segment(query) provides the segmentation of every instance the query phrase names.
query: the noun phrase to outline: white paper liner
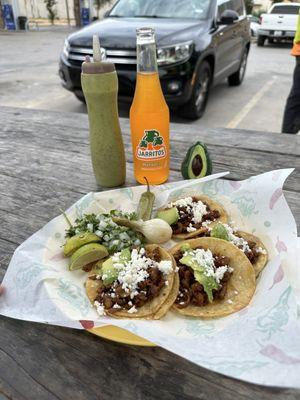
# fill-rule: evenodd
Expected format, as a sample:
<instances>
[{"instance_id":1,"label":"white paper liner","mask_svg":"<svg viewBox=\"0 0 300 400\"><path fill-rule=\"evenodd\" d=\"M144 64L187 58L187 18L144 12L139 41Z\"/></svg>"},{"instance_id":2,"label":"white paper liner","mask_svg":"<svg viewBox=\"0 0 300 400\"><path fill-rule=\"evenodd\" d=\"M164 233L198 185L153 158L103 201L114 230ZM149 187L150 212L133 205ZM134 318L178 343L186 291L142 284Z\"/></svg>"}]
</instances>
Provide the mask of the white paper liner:
<instances>
[{"instance_id":1,"label":"white paper liner","mask_svg":"<svg viewBox=\"0 0 300 400\"><path fill-rule=\"evenodd\" d=\"M300 298L299 242L297 238L296 223L283 195L282 186L292 169L272 171L240 182L217 179L213 176L205 178L206 182L198 180L166 184L154 189L157 199L156 206L160 207L170 199L189 194L200 193L210 196L223 204L237 227L260 237L268 249L270 259L259 279L253 300L248 307L233 315L213 320L202 320L179 316L171 312L160 321L117 320L106 317L99 317L89 302L83 285L87 275L81 271L68 271L68 260L63 257L61 247L64 242L64 231L67 227L63 216L55 218L16 249L4 278L5 293L0 299L0 314L14 318L81 329L87 326L115 325L124 328L204 367L229 376L258 384L286 387L300 387L300 330L297 318L297 302ZM135 211L140 195L146 188L140 186L97 193L89 193L66 211L71 221L87 212L108 210L116 208L126 211ZM165 247L172 246L171 240Z\"/></svg>"}]
</instances>

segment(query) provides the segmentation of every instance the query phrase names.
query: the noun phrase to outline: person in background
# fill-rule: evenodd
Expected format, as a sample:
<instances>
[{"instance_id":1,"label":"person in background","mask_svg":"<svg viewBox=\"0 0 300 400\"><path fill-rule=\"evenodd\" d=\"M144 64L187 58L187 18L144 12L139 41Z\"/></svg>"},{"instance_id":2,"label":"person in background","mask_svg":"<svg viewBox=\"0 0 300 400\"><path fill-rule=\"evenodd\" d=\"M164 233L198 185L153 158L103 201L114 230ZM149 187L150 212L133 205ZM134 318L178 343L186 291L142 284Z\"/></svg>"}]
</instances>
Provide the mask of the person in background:
<instances>
[{"instance_id":1,"label":"person in background","mask_svg":"<svg viewBox=\"0 0 300 400\"><path fill-rule=\"evenodd\" d=\"M295 134L300 131L300 13L299 13L295 38L293 48L291 53L296 59L296 64L294 72L293 80L293 84L289 95L286 103L283 120L282 129L282 133L288 133Z\"/></svg>"}]
</instances>

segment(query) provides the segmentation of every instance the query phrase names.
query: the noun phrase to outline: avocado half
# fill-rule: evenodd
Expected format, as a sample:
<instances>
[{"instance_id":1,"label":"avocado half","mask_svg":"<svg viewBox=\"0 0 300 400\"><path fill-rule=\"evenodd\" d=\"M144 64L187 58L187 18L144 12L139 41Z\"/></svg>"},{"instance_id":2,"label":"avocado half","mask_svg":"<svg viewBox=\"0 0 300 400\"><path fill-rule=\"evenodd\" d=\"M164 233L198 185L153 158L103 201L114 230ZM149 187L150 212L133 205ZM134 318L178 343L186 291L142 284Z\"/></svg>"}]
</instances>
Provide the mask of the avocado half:
<instances>
[{"instance_id":1,"label":"avocado half","mask_svg":"<svg viewBox=\"0 0 300 400\"><path fill-rule=\"evenodd\" d=\"M203 177L212 174L212 163L207 149L205 145L199 141L194 144L194 145L190 147L182 163L181 168L181 172L184 179L195 179Z\"/></svg>"}]
</instances>

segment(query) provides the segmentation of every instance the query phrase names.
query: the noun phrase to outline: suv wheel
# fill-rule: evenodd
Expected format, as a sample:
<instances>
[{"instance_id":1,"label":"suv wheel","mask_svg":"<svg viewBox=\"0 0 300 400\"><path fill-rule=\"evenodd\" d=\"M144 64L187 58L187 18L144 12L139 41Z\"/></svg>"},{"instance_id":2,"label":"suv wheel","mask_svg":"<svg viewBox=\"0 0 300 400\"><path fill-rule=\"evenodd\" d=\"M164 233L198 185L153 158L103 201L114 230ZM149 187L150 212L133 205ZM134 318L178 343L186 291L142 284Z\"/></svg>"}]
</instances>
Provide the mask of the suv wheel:
<instances>
[{"instance_id":1,"label":"suv wheel","mask_svg":"<svg viewBox=\"0 0 300 400\"><path fill-rule=\"evenodd\" d=\"M241 84L244 78L246 70L247 63L248 51L246 48L243 53L239 69L238 71L228 77L228 82L229 86L237 86Z\"/></svg>"},{"instance_id":2,"label":"suv wheel","mask_svg":"<svg viewBox=\"0 0 300 400\"><path fill-rule=\"evenodd\" d=\"M208 99L211 81L212 73L210 65L207 61L203 61L198 70L192 93L191 98L179 111L180 115L186 118L191 119L198 119L202 117L204 113Z\"/></svg>"},{"instance_id":3,"label":"suv wheel","mask_svg":"<svg viewBox=\"0 0 300 400\"><path fill-rule=\"evenodd\" d=\"M265 36L258 35L257 40L257 46L264 46L265 38L266 40Z\"/></svg>"}]
</instances>

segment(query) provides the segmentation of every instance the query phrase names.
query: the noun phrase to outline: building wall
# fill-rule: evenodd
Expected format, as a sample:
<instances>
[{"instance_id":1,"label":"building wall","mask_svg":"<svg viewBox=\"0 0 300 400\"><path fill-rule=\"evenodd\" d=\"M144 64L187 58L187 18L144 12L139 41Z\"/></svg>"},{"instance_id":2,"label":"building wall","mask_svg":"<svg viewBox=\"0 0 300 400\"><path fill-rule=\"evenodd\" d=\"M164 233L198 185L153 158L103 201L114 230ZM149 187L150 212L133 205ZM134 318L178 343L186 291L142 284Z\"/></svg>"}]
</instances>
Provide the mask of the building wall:
<instances>
[{"instance_id":1,"label":"building wall","mask_svg":"<svg viewBox=\"0 0 300 400\"><path fill-rule=\"evenodd\" d=\"M268 10L272 2L269 0L254 0L253 4L253 8L256 10L262 9L263 10Z\"/></svg>"},{"instance_id":2,"label":"building wall","mask_svg":"<svg viewBox=\"0 0 300 400\"><path fill-rule=\"evenodd\" d=\"M270 0L254 0L253 5L254 10L262 10L266 11L271 7L272 3L272 1Z\"/></svg>"},{"instance_id":3,"label":"building wall","mask_svg":"<svg viewBox=\"0 0 300 400\"><path fill-rule=\"evenodd\" d=\"M48 18L48 15L44 0L18 0L19 8L19 15L23 15L29 18ZM55 7L57 12L58 19L67 19L67 10L66 8L68 3L69 13L70 19L74 19L73 0L57 0L57 3ZM112 0L111 3L105 5L100 11L100 18L116 1ZM91 12L92 17L97 15L96 9L94 7ZM93 6L93 1L85 0L85 6L89 6L90 2Z\"/></svg>"}]
</instances>

